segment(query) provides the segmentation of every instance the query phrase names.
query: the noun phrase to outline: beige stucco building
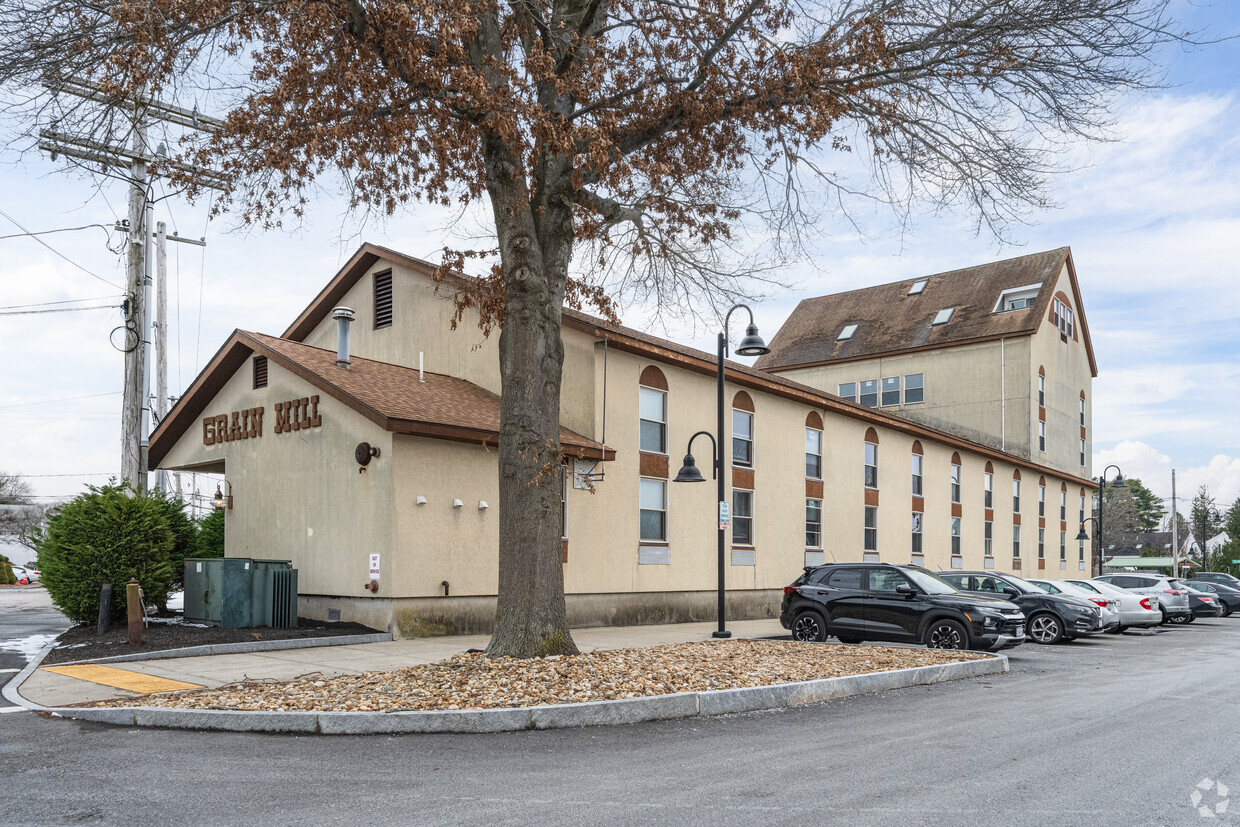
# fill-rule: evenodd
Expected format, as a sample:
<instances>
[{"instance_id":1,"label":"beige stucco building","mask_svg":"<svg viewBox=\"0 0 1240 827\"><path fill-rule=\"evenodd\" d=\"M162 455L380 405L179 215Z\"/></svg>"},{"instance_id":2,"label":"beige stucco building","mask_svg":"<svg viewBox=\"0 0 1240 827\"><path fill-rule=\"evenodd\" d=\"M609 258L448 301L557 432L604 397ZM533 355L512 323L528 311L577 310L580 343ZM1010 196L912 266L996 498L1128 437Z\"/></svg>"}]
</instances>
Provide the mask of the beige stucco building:
<instances>
[{"instance_id":1,"label":"beige stucco building","mask_svg":"<svg viewBox=\"0 0 1240 827\"><path fill-rule=\"evenodd\" d=\"M291 559L299 570L302 616L357 621L405 636L489 630L498 586L497 440L500 381L495 337L485 338L468 316L453 330L452 284L432 281L433 265L366 244L280 337L235 331L151 439L151 467L224 473L231 501L225 530L228 556ZM1065 451L1032 451L1027 431L1038 416L1029 366L1043 365L1048 376L1047 423L1059 431L1071 393L1088 390L1093 366L1069 257L1055 274L1056 290L1070 296L1078 325L1066 342L1041 330L1002 337L1003 370L989 365L990 341L947 343L865 365L876 378L916 368L925 378L925 402L882 407L841 400L830 363L774 371L729 363L726 374L728 483L732 517L726 575L730 617L773 616L783 589L807 563L868 559L919 563L933 569L990 568L1051 577L1079 574L1088 565L1074 538L1091 480ZM563 555L568 611L572 625L618 624L714 618L716 570L715 486L672 483L691 434L715 428L715 356L565 310L561 441L565 449ZM1024 389L1003 394L1001 425L987 411L953 424L943 394L960 375L980 400L999 374ZM338 365L336 307L352 308L347 366ZM774 357L788 339L786 327L773 340ZM1007 448L990 437L996 427L1008 437Z\"/></svg>"}]
</instances>

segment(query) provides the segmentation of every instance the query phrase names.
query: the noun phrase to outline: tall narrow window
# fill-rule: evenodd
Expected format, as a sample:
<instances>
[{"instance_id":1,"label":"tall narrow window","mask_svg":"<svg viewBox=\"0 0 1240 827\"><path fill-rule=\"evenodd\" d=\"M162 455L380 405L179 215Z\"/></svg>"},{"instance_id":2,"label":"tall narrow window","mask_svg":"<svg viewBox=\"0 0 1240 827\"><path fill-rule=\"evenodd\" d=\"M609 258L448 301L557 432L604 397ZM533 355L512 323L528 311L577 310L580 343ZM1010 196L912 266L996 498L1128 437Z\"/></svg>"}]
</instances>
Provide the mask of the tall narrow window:
<instances>
[{"instance_id":1,"label":"tall narrow window","mask_svg":"<svg viewBox=\"0 0 1240 827\"><path fill-rule=\"evenodd\" d=\"M1046 407L1046 377L1043 375L1039 375L1037 382L1038 403L1039 407Z\"/></svg>"},{"instance_id":2,"label":"tall narrow window","mask_svg":"<svg viewBox=\"0 0 1240 827\"><path fill-rule=\"evenodd\" d=\"M391 327L393 322L393 304L392 275L391 270L383 273L375 273L374 278L374 329Z\"/></svg>"},{"instance_id":3,"label":"tall narrow window","mask_svg":"<svg viewBox=\"0 0 1240 827\"><path fill-rule=\"evenodd\" d=\"M821 548L822 544L821 539L822 501L818 499L806 499L806 547L814 549Z\"/></svg>"},{"instance_id":4,"label":"tall narrow window","mask_svg":"<svg viewBox=\"0 0 1240 827\"><path fill-rule=\"evenodd\" d=\"M904 404L922 403L924 400L924 378L923 374L913 374L904 376Z\"/></svg>"},{"instance_id":5,"label":"tall narrow window","mask_svg":"<svg viewBox=\"0 0 1240 827\"><path fill-rule=\"evenodd\" d=\"M667 452L667 395L664 391L640 386L639 391L640 430L640 451L661 454Z\"/></svg>"},{"instance_id":6,"label":"tall narrow window","mask_svg":"<svg viewBox=\"0 0 1240 827\"><path fill-rule=\"evenodd\" d=\"M987 520L984 524L984 552L985 556L989 557L993 556L993 522Z\"/></svg>"},{"instance_id":7,"label":"tall narrow window","mask_svg":"<svg viewBox=\"0 0 1240 827\"><path fill-rule=\"evenodd\" d=\"M822 479L822 443L823 431L818 429L807 427L805 431L805 469L806 477L812 479Z\"/></svg>"},{"instance_id":8,"label":"tall narrow window","mask_svg":"<svg viewBox=\"0 0 1240 827\"><path fill-rule=\"evenodd\" d=\"M640 540L645 541L666 542L667 536L666 480L640 478Z\"/></svg>"},{"instance_id":9,"label":"tall narrow window","mask_svg":"<svg viewBox=\"0 0 1240 827\"><path fill-rule=\"evenodd\" d=\"M1020 479L1013 479L1013 513L1020 513Z\"/></svg>"},{"instance_id":10,"label":"tall narrow window","mask_svg":"<svg viewBox=\"0 0 1240 827\"><path fill-rule=\"evenodd\" d=\"M1060 531L1060 561L1066 561L1066 539L1067 535L1066 531Z\"/></svg>"},{"instance_id":11,"label":"tall narrow window","mask_svg":"<svg viewBox=\"0 0 1240 827\"><path fill-rule=\"evenodd\" d=\"M1086 499L1084 495L1081 495L1079 501L1079 521L1082 526L1084 525L1086 516L1085 512L1086 504Z\"/></svg>"},{"instance_id":12,"label":"tall narrow window","mask_svg":"<svg viewBox=\"0 0 1240 827\"><path fill-rule=\"evenodd\" d=\"M865 442L865 458L864 481L865 487L874 489L878 489L878 445L870 442Z\"/></svg>"},{"instance_id":13,"label":"tall narrow window","mask_svg":"<svg viewBox=\"0 0 1240 827\"><path fill-rule=\"evenodd\" d=\"M914 555L923 555L923 536L922 532L923 520L923 512L912 512L911 552Z\"/></svg>"},{"instance_id":14,"label":"tall narrow window","mask_svg":"<svg viewBox=\"0 0 1240 827\"><path fill-rule=\"evenodd\" d=\"M753 545L753 540L752 528L753 524L753 491L733 490L732 541L734 545Z\"/></svg>"},{"instance_id":15,"label":"tall narrow window","mask_svg":"<svg viewBox=\"0 0 1240 827\"><path fill-rule=\"evenodd\" d=\"M1066 522L1067 504L1066 506L1067 499L1067 495L1066 491L1061 491L1060 500L1060 520Z\"/></svg>"},{"instance_id":16,"label":"tall narrow window","mask_svg":"<svg viewBox=\"0 0 1240 827\"><path fill-rule=\"evenodd\" d=\"M1046 451L1046 425L1044 421L1038 421L1038 435L1039 451L1044 452Z\"/></svg>"},{"instance_id":17,"label":"tall narrow window","mask_svg":"<svg viewBox=\"0 0 1240 827\"><path fill-rule=\"evenodd\" d=\"M733 409L733 431L732 435L733 461L734 465L749 467L753 465L754 452L753 439L753 429L754 415L750 412Z\"/></svg>"},{"instance_id":18,"label":"tall narrow window","mask_svg":"<svg viewBox=\"0 0 1240 827\"><path fill-rule=\"evenodd\" d=\"M953 517L951 521L951 554L954 556L961 556L961 518L957 517Z\"/></svg>"},{"instance_id":19,"label":"tall narrow window","mask_svg":"<svg viewBox=\"0 0 1240 827\"><path fill-rule=\"evenodd\" d=\"M266 356L255 356L253 360L253 389L263 388L268 386L268 360Z\"/></svg>"},{"instance_id":20,"label":"tall narrow window","mask_svg":"<svg viewBox=\"0 0 1240 827\"><path fill-rule=\"evenodd\" d=\"M877 407L879 398L878 393L878 380L865 380L860 383L860 404L870 407Z\"/></svg>"},{"instance_id":21,"label":"tall narrow window","mask_svg":"<svg viewBox=\"0 0 1240 827\"><path fill-rule=\"evenodd\" d=\"M1020 556L1021 525L1014 525L1013 528L1012 540L1013 556L1015 558L1019 558Z\"/></svg>"},{"instance_id":22,"label":"tall narrow window","mask_svg":"<svg viewBox=\"0 0 1240 827\"><path fill-rule=\"evenodd\" d=\"M1080 438L1080 464L1083 468L1086 464L1087 447L1085 438Z\"/></svg>"},{"instance_id":23,"label":"tall narrow window","mask_svg":"<svg viewBox=\"0 0 1240 827\"><path fill-rule=\"evenodd\" d=\"M857 383L851 382L849 383L843 383L839 384L839 390L838 394L841 398L851 402L857 402Z\"/></svg>"},{"instance_id":24,"label":"tall narrow window","mask_svg":"<svg viewBox=\"0 0 1240 827\"><path fill-rule=\"evenodd\" d=\"M1086 427L1086 401L1083 395L1079 401L1079 409L1080 427Z\"/></svg>"},{"instance_id":25,"label":"tall narrow window","mask_svg":"<svg viewBox=\"0 0 1240 827\"><path fill-rule=\"evenodd\" d=\"M951 476L950 490L952 503L957 504L961 502L961 465L952 463L950 472Z\"/></svg>"},{"instance_id":26,"label":"tall narrow window","mask_svg":"<svg viewBox=\"0 0 1240 827\"><path fill-rule=\"evenodd\" d=\"M989 509L993 509L993 473L987 472L984 476L984 508Z\"/></svg>"},{"instance_id":27,"label":"tall narrow window","mask_svg":"<svg viewBox=\"0 0 1240 827\"><path fill-rule=\"evenodd\" d=\"M1038 559L1044 559L1045 557L1044 540L1045 528L1038 528Z\"/></svg>"},{"instance_id":28,"label":"tall narrow window","mask_svg":"<svg viewBox=\"0 0 1240 827\"><path fill-rule=\"evenodd\" d=\"M877 551L877 506L865 506L864 511L864 551Z\"/></svg>"},{"instance_id":29,"label":"tall narrow window","mask_svg":"<svg viewBox=\"0 0 1240 827\"><path fill-rule=\"evenodd\" d=\"M1045 485L1038 485L1038 517L1045 517L1045 510L1046 492Z\"/></svg>"},{"instance_id":30,"label":"tall narrow window","mask_svg":"<svg viewBox=\"0 0 1240 827\"><path fill-rule=\"evenodd\" d=\"M882 378L882 393L881 404L884 406L895 406L900 404L901 398L901 382L900 377Z\"/></svg>"},{"instance_id":31,"label":"tall narrow window","mask_svg":"<svg viewBox=\"0 0 1240 827\"><path fill-rule=\"evenodd\" d=\"M923 496L923 469L924 457L920 454L912 454L912 496Z\"/></svg>"}]
</instances>

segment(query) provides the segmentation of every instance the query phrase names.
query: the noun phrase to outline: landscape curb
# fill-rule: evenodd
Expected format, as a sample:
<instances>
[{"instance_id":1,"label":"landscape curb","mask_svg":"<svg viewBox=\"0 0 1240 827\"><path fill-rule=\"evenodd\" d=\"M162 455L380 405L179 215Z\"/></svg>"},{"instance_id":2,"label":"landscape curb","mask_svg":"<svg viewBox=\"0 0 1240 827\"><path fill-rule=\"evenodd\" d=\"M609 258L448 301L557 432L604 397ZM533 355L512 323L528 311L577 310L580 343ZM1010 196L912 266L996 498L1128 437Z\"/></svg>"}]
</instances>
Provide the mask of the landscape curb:
<instances>
[{"instance_id":1,"label":"landscape curb","mask_svg":"<svg viewBox=\"0 0 1240 827\"><path fill-rule=\"evenodd\" d=\"M17 689L42 660L50 646L6 687L3 694L13 703L58 717L128 726L244 732L275 732L344 735L416 733L487 733L613 725L784 708L863 694L1008 672L1010 668L1007 656L991 653L983 659L776 685L558 705L486 710L378 712L253 712L142 707L109 708L43 707L18 696Z\"/></svg>"},{"instance_id":2,"label":"landscape curb","mask_svg":"<svg viewBox=\"0 0 1240 827\"><path fill-rule=\"evenodd\" d=\"M332 646L357 645L393 641L393 633L376 633L360 635L342 635L338 636L214 644L130 654L56 663L59 666L167 659L215 655L248 653Z\"/></svg>"}]
</instances>

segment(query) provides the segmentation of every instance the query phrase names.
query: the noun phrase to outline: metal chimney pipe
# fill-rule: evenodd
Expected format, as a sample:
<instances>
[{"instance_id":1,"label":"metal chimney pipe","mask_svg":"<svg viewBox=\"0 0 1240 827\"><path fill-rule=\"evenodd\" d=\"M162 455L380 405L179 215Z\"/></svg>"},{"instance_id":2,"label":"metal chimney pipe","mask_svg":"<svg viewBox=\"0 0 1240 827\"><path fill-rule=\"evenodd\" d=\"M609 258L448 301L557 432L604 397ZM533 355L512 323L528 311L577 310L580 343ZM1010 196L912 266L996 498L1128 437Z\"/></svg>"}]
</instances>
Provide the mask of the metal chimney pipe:
<instances>
[{"instance_id":1,"label":"metal chimney pipe","mask_svg":"<svg viewBox=\"0 0 1240 827\"><path fill-rule=\"evenodd\" d=\"M337 320L338 342L336 366L348 370L350 366L350 353L349 340L350 324L354 318L354 311L349 307L339 306L333 309L333 317Z\"/></svg>"}]
</instances>

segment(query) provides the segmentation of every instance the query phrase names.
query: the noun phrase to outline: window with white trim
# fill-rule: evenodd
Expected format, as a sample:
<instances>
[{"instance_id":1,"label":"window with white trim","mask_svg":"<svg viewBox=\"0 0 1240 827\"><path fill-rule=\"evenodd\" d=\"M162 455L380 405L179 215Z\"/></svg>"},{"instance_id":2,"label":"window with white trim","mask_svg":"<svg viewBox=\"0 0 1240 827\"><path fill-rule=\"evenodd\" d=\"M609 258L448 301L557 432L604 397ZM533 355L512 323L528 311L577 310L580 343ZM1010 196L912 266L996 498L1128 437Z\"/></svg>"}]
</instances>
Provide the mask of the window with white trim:
<instances>
[{"instance_id":1,"label":"window with white trim","mask_svg":"<svg viewBox=\"0 0 1240 827\"><path fill-rule=\"evenodd\" d=\"M821 548L822 501L818 499L806 499L806 547L813 549Z\"/></svg>"},{"instance_id":2,"label":"window with white trim","mask_svg":"<svg viewBox=\"0 0 1240 827\"><path fill-rule=\"evenodd\" d=\"M1066 539L1067 531L1060 531L1060 561L1066 562Z\"/></svg>"},{"instance_id":3,"label":"window with white trim","mask_svg":"<svg viewBox=\"0 0 1240 827\"><path fill-rule=\"evenodd\" d=\"M1086 401L1084 397L1079 398L1079 411L1080 427L1086 427Z\"/></svg>"},{"instance_id":4,"label":"window with white trim","mask_svg":"<svg viewBox=\"0 0 1240 827\"><path fill-rule=\"evenodd\" d=\"M911 553L914 555L923 555L923 536L922 529L924 516L922 512L912 512L911 547Z\"/></svg>"},{"instance_id":5,"label":"window with white trim","mask_svg":"<svg viewBox=\"0 0 1240 827\"><path fill-rule=\"evenodd\" d=\"M1072 337L1073 333L1073 312L1066 304L1056 297L1053 302L1053 313L1052 320L1055 327L1059 329L1062 334L1068 337Z\"/></svg>"},{"instance_id":6,"label":"window with white trim","mask_svg":"<svg viewBox=\"0 0 1240 827\"><path fill-rule=\"evenodd\" d=\"M868 407L877 407L879 398L878 387L878 380L865 380L860 383L860 403Z\"/></svg>"},{"instance_id":7,"label":"window with white trim","mask_svg":"<svg viewBox=\"0 0 1240 827\"><path fill-rule=\"evenodd\" d=\"M1086 516L1085 512L1086 504L1086 499L1084 495L1081 495L1079 499L1079 521L1083 528Z\"/></svg>"},{"instance_id":8,"label":"window with white trim","mask_svg":"<svg viewBox=\"0 0 1240 827\"><path fill-rule=\"evenodd\" d=\"M1045 559L1044 540L1045 529L1040 527L1038 530L1038 559Z\"/></svg>"},{"instance_id":9,"label":"window with white trim","mask_svg":"<svg viewBox=\"0 0 1240 827\"><path fill-rule=\"evenodd\" d=\"M1020 480L1016 478L1013 482L1013 513L1020 513Z\"/></svg>"},{"instance_id":10,"label":"window with white trim","mask_svg":"<svg viewBox=\"0 0 1240 827\"><path fill-rule=\"evenodd\" d=\"M866 488L878 489L878 445L874 443L866 442L865 449L864 484Z\"/></svg>"},{"instance_id":11,"label":"window with white trim","mask_svg":"<svg viewBox=\"0 0 1240 827\"><path fill-rule=\"evenodd\" d=\"M1038 485L1038 517L1045 517L1045 507L1046 489L1044 485Z\"/></svg>"},{"instance_id":12,"label":"window with white trim","mask_svg":"<svg viewBox=\"0 0 1240 827\"><path fill-rule=\"evenodd\" d=\"M843 383L839 384L839 389L838 394L841 398L851 402L857 402L857 383L851 382L849 383Z\"/></svg>"},{"instance_id":13,"label":"window with white trim","mask_svg":"<svg viewBox=\"0 0 1240 827\"><path fill-rule=\"evenodd\" d=\"M1038 403L1039 407L1046 407L1046 379L1044 375L1039 375L1037 381L1037 389Z\"/></svg>"},{"instance_id":14,"label":"window with white trim","mask_svg":"<svg viewBox=\"0 0 1240 827\"><path fill-rule=\"evenodd\" d=\"M864 551L877 551L877 506L864 506Z\"/></svg>"},{"instance_id":15,"label":"window with white trim","mask_svg":"<svg viewBox=\"0 0 1240 827\"><path fill-rule=\"evenodd\" d=\"M1043 421L1038 421L1038 435L1039 451L1044 452L1046 451L1046 423Z\"/></svg>"},{"instance_id":16,"label":"window with white trim","mask_svg":"<svg viewBox=\"0 0 1240 827\"><path fill-rule=\"evenodd\" d=\"M734 545L753 545L753 491L734 489L733 494L732 535L732 541Z\"/></svg>"},{"instance_id":17,"label":"window with white trim","mask_svg":"<svg viewBox=\"0 0 1240 827\"><path fill-rule=\"evenodd\" d=\"M921 454L912 454L912 496L923 496L923 471L924 459Z\"/></svg>"},{"instance_id":18,"label":"window with white trim","mask_svg":"<svg viewBox=\"0 0 1240 827\"><path fill-rule=\"evenodd\" d=\"M1033 306L1041 290L1042 284L1036 284L1006 289L1002 292L994 308L994 313L1013 311Z\"/></svg>"},{"instance_id":19,"label":"window with white trim","mask_svg":"<svg viewBox=\"0 0 1240 827\"><path fill-rule=\"evenodd\" d=\"M1080 438L1080 464L1083 468L1086 464L1087 446L1085 438Z\"/></svg>"},{"instance_id":20,"label":"window with white trim","mask_svg":"<svg viewBox=\"0 0 1240 827\"><path fill-rule=\"evenodd\" d=\"M987 557L993 557L993 521L985 521L984 526L984 555Z\"/></svg>"},{"instance_id":21,"label":"window with white trim","mask_svg":"<svg viewBox=\"0 0 1240 827\"><path fill-rule=\"evenodd\" d=\"M957 464L952 464L950 468L950 485L951 503L956 504L961 503L961 466Z\"/></svg>"},{"instance_id":22,"label":"window with white trim","mask_svg":"<svg viewBox=\"0 0 1240 827\"><path fill-rule=\"evenodd\" d=\"M987 471L984 475L984 508L989 509L993 509L993 473Z\"/></svg>"},{"instance_id":23,"label":"window with white trim","mask_svg":"<svg viewBox=\"0 0 1240 827\"><path fill-rule=\"evenodd\" d=\"M1013 525L1013 538L1012 542L1013 552L1013 558L1020 558L1020 543L1021 525Z\"/></svg>"},{"instance_id":24,"label":"window with white trim","mask_svg":"<svg viewBox=\"0 0 1240 827\"><path fill-rule=\"evenodd\" d=\"M901 382L900 377L895 377L885 378L881 379L882 387L881 402L882 406L895 406L900 404L901 398Z\"/></svg>"},{"instance_id":25,"label":"window with white trim","mask_svg":"<svg viewBox=\"0 0 1240 827\"><path fill-rule=\"evenodd\" d=\"M665 454L667 450L667 395L664 391L643 386L639 388L640 448L642 452Z\"/></svg>"},{"instance_id":26,"label":"window with white trim","mask_svg":"<svg viewBox=\"0 0 1240 827\"><path fill-rule=\"evenodd\" d=\"M954 516L951 520L951 554L954 556L961 556L961 518Z\"/></svg>"},{"instance_id":27,"label":"window with white trim","mask_svg":"<svg viewBox=\"0 0 1240 827\"><path fill-rule=\"evenodd\" d=\"M904 403L909 404L924 403L924 374L918 374L906 375L904 378Z\"/></svg>"},{"instance_id":28,"label":"window with white trim","mask_svg":"<svg viewBox=\"0 0 1240 827\"><path fill-rule=\"evenodd\" d=\"M818 429L807 427L805 431L805 468L806 477L810 479L822 479L822 442L823 432Z\"/></svg>"},{"instance_id":29,"label":"window with white trim","mask_svg":"<svg viewBox=\"0 0 1240 827\"><path fill-rule=\"evenodd\" d=\"M1060 498L1060 520L1066 522L1066 510L1067 494L1065 491L1061 491Z\"/></svg>"},{"instance_id":30,"label":"window with white trim","mask_svg":"<svg viewBox=\"0 0 1240 827\"><path fill-rule=\"evenodd\" d=\"M644 541L667 542L667 512L666 493L667 481L662 479L640 478L640 539Z\"/></svg>"},{"instance_id":31,"label":"window with white trim","mask_svg":"<svg viewBox=\"0 0 1240 827\"><path fill-rule=\"evenodd\" d=\"M754 460L753 429L754 415L750 412L734 409L732 419L732 457L734 466L752 467Z\"/></svg>"}]
</instances>

